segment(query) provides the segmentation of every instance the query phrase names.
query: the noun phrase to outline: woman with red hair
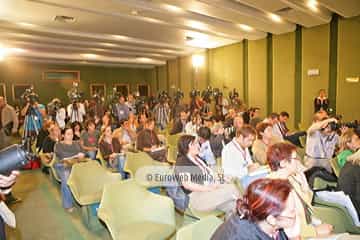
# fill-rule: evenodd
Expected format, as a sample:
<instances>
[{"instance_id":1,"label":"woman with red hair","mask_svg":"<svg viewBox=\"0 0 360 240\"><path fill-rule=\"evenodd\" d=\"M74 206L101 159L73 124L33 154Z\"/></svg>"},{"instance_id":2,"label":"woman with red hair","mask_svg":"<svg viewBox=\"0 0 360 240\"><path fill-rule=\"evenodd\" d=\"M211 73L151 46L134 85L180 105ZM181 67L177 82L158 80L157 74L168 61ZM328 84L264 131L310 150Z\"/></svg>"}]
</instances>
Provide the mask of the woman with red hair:
<instances>
[{"instance_id":1,"label":"woman with red hair","mask_svg":"<svg viewBox=\"0 0 360 240\"><path fill-rule=\"evenodd\" d=\"M288 228L294 226L296 215L294 194L288 181L284 180L268 179L258 179L249 185L242 199L239 199L237 203L237 212L231 216L228 220L219 227L211 238L213 240L261 240L284 239L288 239L286 235L282 230L284 228Z\"/></svg>"},{"instance_id":2,"label":"woman with red hair","mask_svg":"<svg viewBox=\"0 0 360 240\"><path fill-rule=\"evenodd\" d=\"M284 229L285 231L290 238L297 236L301 231L301 237L306 238L320 236L328 236L332 231L333 227L328 224L321 224L320 220L316 219L311 215L312 205L311 205L313 193L309 186L304 173L305 168L301 163L298 158L295 146L289 143L282 142L270 146L267 152L267 160L272 172L268 176L268 178L277 179L287 179L290 183L293 189L296 194L295 198L297 214L297 223L291 228Z\"/></svg>"}]
</instances>

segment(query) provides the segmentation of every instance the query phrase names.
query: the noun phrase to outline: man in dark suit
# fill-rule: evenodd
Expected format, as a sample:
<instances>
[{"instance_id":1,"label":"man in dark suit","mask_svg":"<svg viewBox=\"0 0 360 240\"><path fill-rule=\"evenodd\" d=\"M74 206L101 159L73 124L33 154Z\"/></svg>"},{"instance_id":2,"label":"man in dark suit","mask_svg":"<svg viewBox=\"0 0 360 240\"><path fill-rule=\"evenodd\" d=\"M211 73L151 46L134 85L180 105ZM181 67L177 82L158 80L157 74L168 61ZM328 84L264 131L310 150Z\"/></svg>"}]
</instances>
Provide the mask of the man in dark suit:
<instances>
[{"instance_id":1,"label":"man in dark suit","mask_svg":"<svg viewBox=\"0 0 360 240\"><path fill-rule=\"evenodd\" d=\"M173 135L184 132L185 126L188 120L188 113L183 110L183 111L180 112L180 117L175 119L172 130L171 129L170 135Z\"/></svg>"},{"instance_id":2,"label":"man in dark suit","mask_svg":"<svg viewBox=\"0 0 360 240\"><path fill-rule=\"evenodd\" d=\"M284 139L287 140L297 146L302 148L305 146L302 146L299 138L306 135L306 132L302 131L296 132L291 133L289 129L287 128L286 123L290 116L289 113L285 112L281 112L279 116L279 119L278 123L276 123Z\"/></svg>"}]
</instances>

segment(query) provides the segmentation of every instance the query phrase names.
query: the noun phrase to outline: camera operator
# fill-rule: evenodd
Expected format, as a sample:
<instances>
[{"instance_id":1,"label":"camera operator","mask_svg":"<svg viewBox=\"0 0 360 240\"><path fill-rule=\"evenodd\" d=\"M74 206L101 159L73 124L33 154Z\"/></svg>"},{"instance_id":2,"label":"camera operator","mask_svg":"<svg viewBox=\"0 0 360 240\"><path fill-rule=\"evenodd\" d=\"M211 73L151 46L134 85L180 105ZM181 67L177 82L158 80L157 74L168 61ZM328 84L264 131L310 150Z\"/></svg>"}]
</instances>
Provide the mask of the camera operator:
<instances>
[{"instance_id":1,"label":"camera operator","mask_svg":"<svg viewBox=\"0 0 360 240\"><path fill-rule=\"evenodd\" d=\"M313 123L307 131L306 152L305 160L305 164L309 169L315 166L324 167L328 172L332 172L330 164L330 161L334 154L335 148L339 141L339 137L334 126L338 121L334 118L325 119L319 117L321 115L315 114Z\"/></svg>"},{"instance_id":2,"label":"camera operator","mask_svg":"<svg viewBox=\"0 0 360 240\"><path fill-rule=\"evenodd\" d=\"M15 216L11 211L6 205L4 201L4 194L9 194L11 191L11 186L15 184L16 179L20 172L16 171L12 171L10 175L8 176L7 176L0 174L0 226L0 238L1 240L5 240L6 239L5 230L5 223L10 226L14 228L16 227L16 223Z\"/></svg>"},{"instance_id":3,"label":"camera operator","mask_svg":"<svg viewBox=\"0 0 360 240\"><path fill-rule=\"evenodd\" d=\"M18 118L16 114L15 109L11 106L7 104L3 96L0 96L0 150L8 145L8 137L12 134L16 134L17 132L19 121L18 123Z\"/></svg>"},{"instance_id":4,"label":"camera operator","mask_svg":"<svg viewBox=\"0 0 360 240\"><path fill-rule=\"evenodd\" d=\"M66 111L61 102L60 99L56 98L54 98L47 106L48 114L51 118L51 119L57 123L60 128L60 129L64 129L65 127Z\"/></svg>"},{"instance_id":5,"label":"camera operator","mask_svg":"<svg viewBox=\"0 0 360 240\"><path fill-rule=\"evenodd\" d=\"M25 121L24 125L26 125L24 127L28 133L28 136L35 136L37 135L39 130L41 129L43 124L43 120L46 115L45 107L43 104L39 104L38 101L37 97L36 97L32 94L29 96L24 95L26 102L26 103L24 107L21 111L21 116L25 117L28 115L32 117L33 118L29 121Z\"/></svg>"},{"instance_id":6,"label":"camera operator","mask_svg":"<svg viewBox=\"0 0 360 240\"><path fill-rule=\"evenodd\" d=\"M159 96L159 101L155 106L153 110L155 119L156 125L161 130L165 129L170 119L170 108L168 104L168 97L167 93L163 91Z\"/></svg>"},{"instance_id":7,"label":"camera operator","mask_svg":"<svg viewBox=\"0 0 360 240\"><path fill-rule=\"evenodd\" d=\"M213 94L214 94L215 102L215 115L217 119L224 120L226 115L228 114L229 107L229 103L227 99L224 97L222 92L218 91L215 90Z\"/></svg>"},{"instance_id":8,"label":"camera operator","mask_svg":"<svg viewBox=\"0 0 360 240\"><path fill-rule=\"evenodd\" d=\"M84 104L76 100L75 99L72 103L67 106L67 113L69 120L70 123L78 122L81 123L84 121L84 118L86 114L86 112Z\"/></svg>"},{"instance_id":9,"label":"camera operator","mask_svg":"<svg viewBox=\"0 0 360 240\"><path fill-rule=\"evenodd\" d=\"M96 93L96 94L93 95L89 102L88 106L87 111L89 118L96 119L101 119L103 116L105 112L105 109L103 103L103 99L101 95Z\"/></svg>"},{"instance_id":10,"label":"camera operator","mask_svg":"<svg viewBox=\"0 0 360 240\"><path fill-rule=\"evenodd\" d=\"M199 112L202 106L202 101L199 95L201 95L200 94L199 90L197 90L193 89L190 93L191 100L190 105L190 115L192 115L196 112Z\"/></svg>"},{"instance_id":11,"label":"camera operator","mask_svg":"<svg viewBox=\"0 0 360 240\"><path fill-rule=\"evenodd\" d=\"M174 98L174 104L172 105L171 114L171 118L174 120L180 117L181 112L186 110L186 107L182 102L184 95L182 91L178 90L176 91Z\"/></svg>"},{"instance_id":12,"label":"camera operator","mask_svg":"<svg viewBox=\"0 0 360 240\"><path fill-rule=\"evenodd\" d=\"M129 112L130 112L129 108L126 104L125 101L125 97L121 95L118 99L118 103L116 103L115 108L116 116L119 124L125 120L127 120L129 116Z\"/></svg>"},{"instance_id":13,"label":"camera operator","mask_svg":"<svg viewBox=\"0 0 360 240\"><path fill-rule=\"evenodd\" d=\"M135 115L137 114L136 107L136 99L135 99L133 94L129 93L131 94L128 94L128 96L126 104L128 106L129 110L129 112L133 113Z\"/></svg>"}]
</instances>

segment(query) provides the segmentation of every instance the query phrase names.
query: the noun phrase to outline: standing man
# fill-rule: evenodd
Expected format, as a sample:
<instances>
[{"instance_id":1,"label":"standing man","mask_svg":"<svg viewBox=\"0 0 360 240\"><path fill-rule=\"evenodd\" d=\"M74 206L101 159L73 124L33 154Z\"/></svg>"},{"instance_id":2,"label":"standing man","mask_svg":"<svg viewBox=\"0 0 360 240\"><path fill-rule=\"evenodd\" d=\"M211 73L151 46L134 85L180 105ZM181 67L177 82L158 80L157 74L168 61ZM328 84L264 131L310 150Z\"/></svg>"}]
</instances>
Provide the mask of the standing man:
<instances>
[{"instance_id":1,"label":"standing man","mask_svg":"<svg viewBox=\"0 0 360 240\"><path fill-rule=\"evenodd\" d=\"M7 104L4 97L0 95L0 149L4 148L5 147L9 145L8 141L9 141L8 137L12 134L13 134L17 133L18 127L19 121L18 123L18 118L15 111L13 107Z\"/></svg>"},{"instance_id":2,"label":"standing man","mask_svg":"<svg viewBox=\"0 0 360 240\"><path fill-rule=\"evenodd\" d=\"M120 96L119 99L119 101L115 106L116 111L115 111L117 119L119 124L125 120L127 120L129 115L129 109L128 105L125 104L125 100L124 96Z\"/></svg>"}]
</instances>

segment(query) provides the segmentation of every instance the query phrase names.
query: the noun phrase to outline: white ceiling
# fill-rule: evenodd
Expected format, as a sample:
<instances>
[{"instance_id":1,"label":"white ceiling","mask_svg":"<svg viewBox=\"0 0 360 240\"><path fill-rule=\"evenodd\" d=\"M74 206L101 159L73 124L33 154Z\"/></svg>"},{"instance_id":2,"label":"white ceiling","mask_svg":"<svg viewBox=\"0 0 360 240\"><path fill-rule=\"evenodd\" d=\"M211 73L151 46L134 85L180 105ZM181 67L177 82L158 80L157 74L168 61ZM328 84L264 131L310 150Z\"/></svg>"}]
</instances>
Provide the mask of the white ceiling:
<instances>
[{"instance_id":1,"label":"white ceiling","mask_svg":"<svg viewBox=\"0 0 360 240\"><path fill-rule=\"evenodd\" d=\"M9 56L30 61L69 64L82 64L112 66L152 67L165 64L166 60L190 54L208 48L214 48L238 42L244 39L252 40L265 38L267 33L280 34L294 31L297 24L307 27L311 27L331 22L332 13L336 13L344 17L352 17L360 14L360 0L203 0L2 0L0 7L0 44L9 48L19 48ZM66 23L54 21L55 16L61 15L74 17L76 22ZM269 17L272 13L280 17L280 22L276 22ZM309 8L309 2L315 2Z\"/></svg>"}]
</instances>

